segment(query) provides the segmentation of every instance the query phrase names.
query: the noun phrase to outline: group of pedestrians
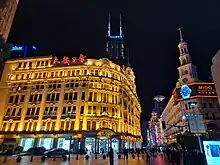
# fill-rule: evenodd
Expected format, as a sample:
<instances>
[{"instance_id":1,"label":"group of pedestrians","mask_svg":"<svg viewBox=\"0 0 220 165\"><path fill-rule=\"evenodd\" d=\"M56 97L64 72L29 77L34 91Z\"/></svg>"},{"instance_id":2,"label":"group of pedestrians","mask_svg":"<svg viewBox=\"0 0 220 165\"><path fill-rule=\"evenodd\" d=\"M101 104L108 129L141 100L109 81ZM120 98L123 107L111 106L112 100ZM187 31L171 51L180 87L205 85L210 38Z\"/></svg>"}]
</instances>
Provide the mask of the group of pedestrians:
<instances>
[{"instance_id":1,"label":"group of pedestrians","mask_svg":"<svg viewBox=\"0 0 220 165\"><path fill-rule=\"evenodd\" d=\"M192 150L194 151L189 152L187 148L177 147L170 146L172 147L166 147L166 155L168 162L170 162L171 165L181 165L181 162L183 162L183 165L206 165L205 157L203 153L199 152L201 151L197 149Z\"/></svg>"}]
</instances>

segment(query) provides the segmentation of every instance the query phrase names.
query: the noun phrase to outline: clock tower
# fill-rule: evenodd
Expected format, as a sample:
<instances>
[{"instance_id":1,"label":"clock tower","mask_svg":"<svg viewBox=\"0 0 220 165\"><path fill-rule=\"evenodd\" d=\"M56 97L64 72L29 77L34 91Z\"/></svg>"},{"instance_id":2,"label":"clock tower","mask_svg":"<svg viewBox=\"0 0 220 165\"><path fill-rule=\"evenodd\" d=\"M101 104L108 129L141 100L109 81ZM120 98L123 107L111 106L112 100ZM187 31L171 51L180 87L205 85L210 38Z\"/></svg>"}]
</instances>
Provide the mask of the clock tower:
<instances>
[{"instance_id":1,"label":"clock tower","mask_svg":"<svg viewBox=\"0 0 220 165\"><path fill-rule=\"evenodd\" d=\"M180 34L180 44L179 42L178 47L180 52L180 56L179 58L180 62L180 66L178 67L179 75L179 80L177 84L177 86L190 83L199 81L198 77L197 70L196 66L192 64L191 56L190 55L188 51L188 47L186 42L183 40L182 29L180 29L182 28L178 29Z\"/></svg>"}]
</instances>

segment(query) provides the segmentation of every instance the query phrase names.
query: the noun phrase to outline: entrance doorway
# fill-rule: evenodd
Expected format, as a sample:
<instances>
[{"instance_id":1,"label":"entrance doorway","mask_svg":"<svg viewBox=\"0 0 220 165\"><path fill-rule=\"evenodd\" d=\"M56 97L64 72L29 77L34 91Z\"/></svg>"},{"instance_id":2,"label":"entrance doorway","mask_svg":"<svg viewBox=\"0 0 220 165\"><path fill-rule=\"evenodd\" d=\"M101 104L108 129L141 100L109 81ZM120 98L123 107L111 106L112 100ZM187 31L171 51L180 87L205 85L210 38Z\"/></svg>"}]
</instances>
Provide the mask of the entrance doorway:
<instances>
[{"instance_id":1,"label":"entrance doorway","mask_svg":"<svg viewBox=\"0 0 220 165\"><path fill-rule=\"evenodd\" d=\"M106 137L100 137L99 140L99 153L102 153L103 154L108 152L109 144L108 138Z\"/></svg>"}]
</instances>

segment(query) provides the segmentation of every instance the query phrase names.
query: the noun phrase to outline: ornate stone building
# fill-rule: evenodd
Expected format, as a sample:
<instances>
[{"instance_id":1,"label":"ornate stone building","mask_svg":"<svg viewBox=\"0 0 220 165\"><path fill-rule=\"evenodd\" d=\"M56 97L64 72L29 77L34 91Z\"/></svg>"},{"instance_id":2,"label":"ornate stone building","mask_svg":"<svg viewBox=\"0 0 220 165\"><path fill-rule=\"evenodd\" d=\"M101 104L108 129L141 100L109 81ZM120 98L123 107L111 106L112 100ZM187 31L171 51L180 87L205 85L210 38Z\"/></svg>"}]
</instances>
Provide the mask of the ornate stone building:
<instances>
[{"instance_id":1,"label":"ornate stone building","mask_svg":"<svg viewBox=\"0 0 220 165\"><path fill-rule=\"evenodd\" d=\"M125 147L140 147L141 138L140 119L141 107L136 93L135 78L132 68L123 66L121 67L104 58L99 60L93 59L87 59L82 53L79 58L72 58L64 57L61 62L55 57L49 57L31 58L10 60L6 62L0 84L0 130L1 128L0 136L1 142L24 146L24 150L34 146L43 146L48 149L56 147L60 147L66 149L76 152L80 145L81 150L87 149L93 152L107 152L110 145L116 151L120 151Z\"/></svg>"}]
</instances>

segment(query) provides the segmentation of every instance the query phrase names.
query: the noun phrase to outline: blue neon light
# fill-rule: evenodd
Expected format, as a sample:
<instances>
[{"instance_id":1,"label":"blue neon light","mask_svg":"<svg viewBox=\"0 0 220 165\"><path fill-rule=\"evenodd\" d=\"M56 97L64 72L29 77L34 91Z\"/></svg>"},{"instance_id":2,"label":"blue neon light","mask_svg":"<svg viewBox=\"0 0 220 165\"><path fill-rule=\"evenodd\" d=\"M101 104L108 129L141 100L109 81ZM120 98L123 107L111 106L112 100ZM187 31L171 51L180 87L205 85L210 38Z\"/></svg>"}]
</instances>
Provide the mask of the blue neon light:
<instances>
[{"instance_id":1,"label":"blue neon light","mask_svg":"<svg viewBox=\"0 0 220 165\"><path fill-rule=\"evenodd\" d=\"M187 86L189 85L185 85L185 84L181 86L180 93L183 99L186 99L190 97L192 90Z\"/></svg>"},{"instance_id":2,"label":"blue neon light","mask_svg":"<svg viewBox=\"0 0 220 165\"><path fill-rule=\"evenodd\" d=\"M119 38L123 38L123 36L108 36L111 38L115 39Z\"/></svg>"},{"instance_id":3,"label":"blue neon light","mask_svg":"<svg viewBox=\"0 0 220 165\"><path fill-rule=\"evenodd\" d=\"M11 50L12 51L22 51L24 49L23 46L13 46Z\"/></svg>"},{"instance_id":4,"label":"blue neon light","mask_svg":"<svg viewBox=\"0 0 220 165\"><path fill-rule=\"evenodd\" d=\"M31 48L34 50L36 50L36 47L34 46Z\"/></svg>"}]
</instances>

